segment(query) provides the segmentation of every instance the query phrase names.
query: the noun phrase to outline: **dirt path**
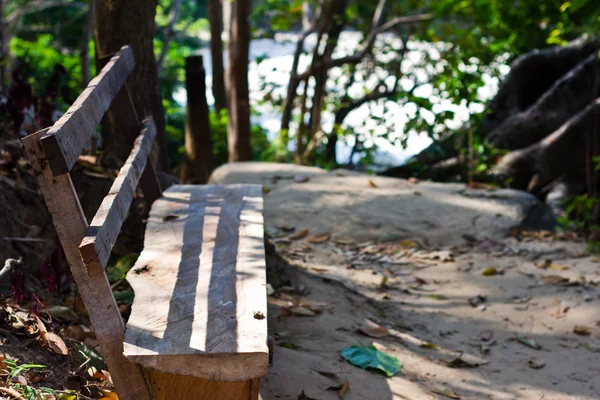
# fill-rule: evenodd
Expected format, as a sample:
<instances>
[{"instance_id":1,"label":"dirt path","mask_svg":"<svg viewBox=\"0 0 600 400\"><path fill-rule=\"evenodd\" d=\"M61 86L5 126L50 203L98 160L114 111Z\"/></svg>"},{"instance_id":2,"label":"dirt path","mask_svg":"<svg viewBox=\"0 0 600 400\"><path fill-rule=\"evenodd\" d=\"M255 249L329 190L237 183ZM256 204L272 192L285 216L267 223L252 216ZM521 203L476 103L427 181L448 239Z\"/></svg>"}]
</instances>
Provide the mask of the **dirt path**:
<instances>
[{"instance_id":1,"label":"dirt path","mask_svg":"<svg viewBox=\"0 0 600 400\"><path fill-rule=\"evenodd\" d=\"M484 240L442 249L423 249L415 242L366 243L355 245L335 243L331 240L318 244L310 244L304 239L293 241L277 239L277 250L293 267L286 267L291 281L275 280L277 290L270 298L270 332L276 339L275 364L263 382L261 393L262 399L338 399L337 390L327 390L348 380L351 384L344 399L445 399L456 394L462 399L525 399L529 400L600 399L600 297L600 265L595 257L582 255L585 251L585 243L562 241L554 235L547 238ZM376 372L364 371L341 359L340 352L345 346L369 344L397 357L403 365L402 372L390 379ZM388 329L386 337L370 338L357 332L367 318ZM288 315L293 303L321 312L314 316ZM461 355L466 364L461 368L452 368L443 362L455 360ZM584 335L574 334L574 327L582 325L581 331ZM534 349L520 342L518 338L542 349ZM438 349L425 348L424 343L434 343Z\"/></svg>"}]
</instances>

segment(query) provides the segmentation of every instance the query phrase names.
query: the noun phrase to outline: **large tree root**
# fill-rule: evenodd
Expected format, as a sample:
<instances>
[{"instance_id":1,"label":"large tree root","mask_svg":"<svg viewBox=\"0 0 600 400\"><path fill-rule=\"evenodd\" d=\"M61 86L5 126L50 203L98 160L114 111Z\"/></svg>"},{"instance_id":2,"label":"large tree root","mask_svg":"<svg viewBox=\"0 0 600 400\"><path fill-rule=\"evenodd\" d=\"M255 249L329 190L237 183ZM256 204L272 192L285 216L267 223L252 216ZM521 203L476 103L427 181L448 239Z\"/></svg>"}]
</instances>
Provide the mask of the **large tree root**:
<instances>
[{"instance_id":1,"label":"large tree root","mask_svg":"<svg viewBox=\"0 0 600 400\"><path fill-rule=\"evenodd\" d=\"M511 150L524 148L544 138L556 130L572 116L581 110L600 94L600 57L595 51L558 80L534 103L526 110L508 117L487 136L487 140L498 148ZM530 76L530 80L536 80L536 76Z\"/></svg>"},{"instance_id":2,"label":"large tree root","mask_svg":"<svg viewBox=\"0 0 600 400\"><path fill-rule=\"evenodd\" d=\"M571 117L558 129L548 136L534 144L523 149L514 151L505 156L499 163L495 172L513 179L513 186L530 191L537 194L544 194L557 182L578 182L590 185L594 166L590 164L590 155L597 154L600 138L600 97L582 110Z\"/></svg>"}]
</instances>

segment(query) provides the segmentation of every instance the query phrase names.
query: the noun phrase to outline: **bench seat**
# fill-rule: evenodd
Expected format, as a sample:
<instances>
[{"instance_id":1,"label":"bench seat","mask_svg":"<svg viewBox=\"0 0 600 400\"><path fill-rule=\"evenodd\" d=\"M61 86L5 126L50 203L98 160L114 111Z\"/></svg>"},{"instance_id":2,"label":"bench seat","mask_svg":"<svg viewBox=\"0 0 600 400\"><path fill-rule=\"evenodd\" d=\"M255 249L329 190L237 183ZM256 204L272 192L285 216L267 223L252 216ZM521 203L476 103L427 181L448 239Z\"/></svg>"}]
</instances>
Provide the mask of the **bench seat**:
<instances>
[{"instance_id":1,"label":"bench seat","mask_svg":"<svg viewBox=\"0 0 600 400\"><path fill-rule=\"evenodd\" d=\"M177 185L169 188L152 206L146 229L143 252L126 277L135 294L131 315L127 323L124 342L124 356L143 366L162 373L199 377L213 381L246 381L264 376L268 368L266 278L261 186L257 185Z\"/></svg>"}]
</instances>

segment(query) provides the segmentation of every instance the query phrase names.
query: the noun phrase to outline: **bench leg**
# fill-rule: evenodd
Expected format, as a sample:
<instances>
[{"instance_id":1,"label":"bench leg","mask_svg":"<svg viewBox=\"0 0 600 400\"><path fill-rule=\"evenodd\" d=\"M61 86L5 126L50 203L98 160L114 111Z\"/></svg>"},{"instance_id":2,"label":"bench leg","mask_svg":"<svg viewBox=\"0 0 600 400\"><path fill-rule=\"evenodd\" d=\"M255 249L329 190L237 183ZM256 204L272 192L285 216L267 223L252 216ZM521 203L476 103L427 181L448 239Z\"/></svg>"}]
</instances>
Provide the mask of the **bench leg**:
<instances>
[{"instance_id":1,"label":"bench leg","mask_svg":"<svg viewBox=\"0 0 600 400\"><path fill-rule=\"evenodd\" d=\"M148 368L143 368L144 374L149 384L150 389L155 400L171 400L175 399L182 400L258 400L260 385L260 379L258 378L246 381L234 382L213 381L197 377L171 374L159 372Z\"/></svg>"}]
</instances>

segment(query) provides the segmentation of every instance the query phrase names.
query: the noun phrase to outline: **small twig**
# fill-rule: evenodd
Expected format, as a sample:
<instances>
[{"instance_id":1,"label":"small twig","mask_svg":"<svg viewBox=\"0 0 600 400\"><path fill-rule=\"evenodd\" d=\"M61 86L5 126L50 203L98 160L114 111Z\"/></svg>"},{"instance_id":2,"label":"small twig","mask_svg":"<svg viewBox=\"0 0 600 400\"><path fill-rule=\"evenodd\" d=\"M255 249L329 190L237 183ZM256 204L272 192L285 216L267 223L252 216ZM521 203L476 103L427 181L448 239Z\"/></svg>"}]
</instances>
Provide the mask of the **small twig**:
<instances>
[{"instance_id":1,"label":"small twig","mask_svg":"<svg viewBox=\"0 0 600 400\"><path fill-rule=\"evenodd\" d=\"M30 238L12 237L3 237L0 239L10 241L30 242L53 242L53 241L49 239L37 238Z\"/></svg>"},{"instance_id":2,"label":"small twig","mask_svg":"<svg viewBox=\"0 0 600 400\"><path fill-rule=\"evenodd\" d=\"M7 275L17 266L22 264L22 257L18 258L20 259L14 259L10 258L6 260L4 266L0 272L0 280L6 275Z\"/></svg>"},{"instance_id":3,"label":"small twig","mask_svg":"<svg viewBox=\"0 0 600 400\"><path fill-rule=\"evenodd\" d=\"M10 396L15 399L20 400L26 400L25 398L21 396L22 395L15 390L15 389L3 387L0 387L0 393L2 393Z\"/></svg>"}]
</instances>

